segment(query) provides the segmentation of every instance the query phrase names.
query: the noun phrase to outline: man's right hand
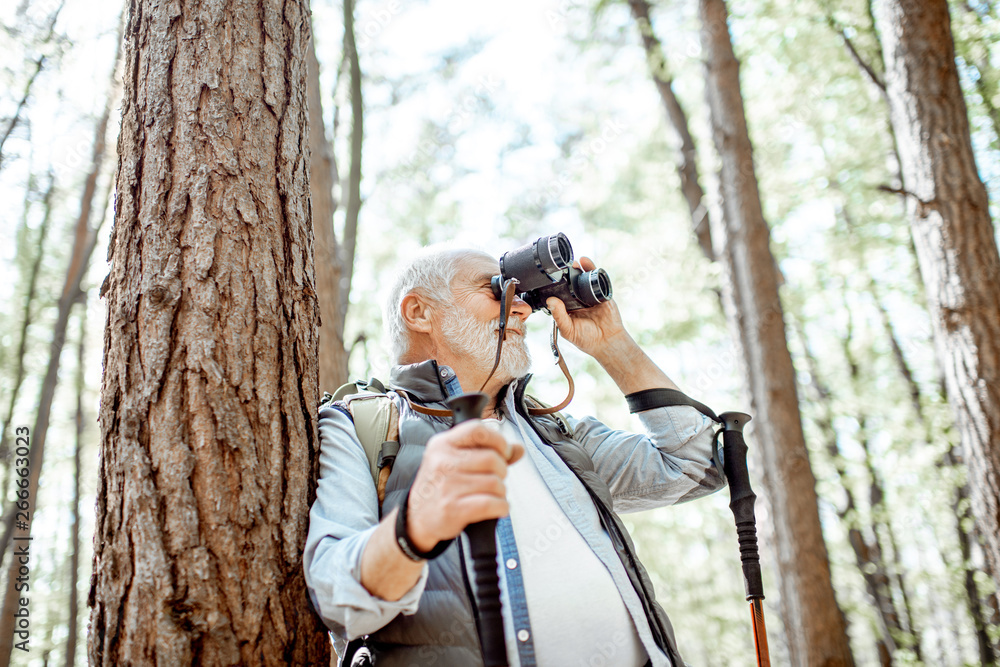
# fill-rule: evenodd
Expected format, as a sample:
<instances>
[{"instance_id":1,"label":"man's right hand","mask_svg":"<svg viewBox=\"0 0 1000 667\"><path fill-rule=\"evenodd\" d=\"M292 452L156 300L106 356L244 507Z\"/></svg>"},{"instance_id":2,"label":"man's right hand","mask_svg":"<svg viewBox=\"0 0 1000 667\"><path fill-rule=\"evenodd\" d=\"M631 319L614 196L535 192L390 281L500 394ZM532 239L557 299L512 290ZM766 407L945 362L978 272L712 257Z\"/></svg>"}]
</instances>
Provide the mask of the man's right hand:
<instances>
[{"instance_id":1,"label":"man's right hand","mask_svg":"<svg viewBox=\"0 0 1000 667\"><path fill-rule=\"evenodd\" d=\"M489 519L498 519L509 513L504 482L508 465L520 459L524 452L523 445L508 442L498 431L487 427L480 420L473 420L435 435L428 440L422 460L410 491L407 521L407 530L412 543L422 551L430 551L441 541L456 537L467 525Z\"/></svg>"}]
</instances>

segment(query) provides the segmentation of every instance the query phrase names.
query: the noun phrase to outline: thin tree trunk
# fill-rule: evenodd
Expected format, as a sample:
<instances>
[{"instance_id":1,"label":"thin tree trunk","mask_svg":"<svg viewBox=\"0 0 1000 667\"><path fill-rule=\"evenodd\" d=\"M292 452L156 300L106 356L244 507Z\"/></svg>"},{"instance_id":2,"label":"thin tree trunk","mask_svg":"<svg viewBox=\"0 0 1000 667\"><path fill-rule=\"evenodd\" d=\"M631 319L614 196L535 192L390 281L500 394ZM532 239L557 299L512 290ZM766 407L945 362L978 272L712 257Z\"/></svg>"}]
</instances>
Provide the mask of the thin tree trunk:
<instances>
[{"instance_id":1,"label":"thin tree trunk","mask_svg":"<svg viewBox=\"0 0 1000 667\"><path fill-rule=\"evenodd\" d=\"M884 559L884 551L878 541L873 508L869 531L873 538L868 539L857 518L858 508L847 470L846 461L839 447L839 439L833 421L834 416L829 406L833 394L820 377L818 365L803 331L799 328L797 335L801 343L812 389L815 394L815 404L820 411L814 422L823 435L826 452L836 471L845 496L845 503L836 509L838 517L847 529L849 543L855 555L856 564L874 604L879 622L880 636L877 640L881 666L891 665L896 647L896 637L903 631L891 592L891 583ZM851 340L849 334L845 345Z\"/></svg>"},{"instance_id":2,"label":"thin tree trunk","mask_svg":"<svg viewBox=\"0 0 1000 667\"><path fill-rule=\"evenodd\" d=\"M979 57L967 52L963 54L964 61L977 70L974 80L974 84L981 100L982 107L990 121L996 140L1000 146L1000 111L994 101L998 93L997 86L991 75L993 68L989 60L989 49L984 45L984 49ZM978 27L988 31L989 27L984 26L983 15L967 2L958 2L957 6L975 18Z\"/></svg>"},{"instance_id":3,"label":"thin tree trunk","mask_svg":"<svg viewBox=\"0 0 1000 667\"><path fill-rule=\"evenodd\" d=\"M20 122L22 113L29 99L35 83L45 64L47 57L43 54L33 62L34 70L30 75L14 113L8 121L7 125L0 137L0 168L2 168L5 156L3 150L6 142ZM65 5L65 0L62 0L50 16L47 23L46 34L42 41L46 44L51 41L54 35L55 27L58 17Z\"/></svg>"},{"instance_id":4,"label":"thin tree trunk","mask_svg":"<svg viewBox=\"0 0 1000 667\"><path fill-rule=\"evenodd\" d=\"M892 597L890 576L880 532L886 532L892 541L893 554L898 557L898 550L892 537L893 531L889 513L886 507L884 485L874 463L869 444L868 415L862 407L858 415L859 430L857 439L863 453L863 462L868 475L869 503L871 515L872 549L878 560L877 571L880 583L884 586L885 600L880 603L887 605L891 611L892 624L887 624L889 635L886 645L894 647L899 639L906 639L905 643L912 648L918 661L922 659L920 635L916 629L910 609L904 578L901 570L896 571L896 579L902 594L908 621L908 631L903 628ZM853 336L853 323L849 320L848 334L843 342L844 357L847 361L852 390L856 396L861 388L862 380L860 376L861 366L857 361L851 348Z\"/></svg>"},{"instance_id":5,"label":"thin tree trunk","mask_svg":"<svg viewBox=\"0 0 1000 667\"><path fill-rule=\"evenodd\" d=\"M21 115L30 95L35 81L42 70L46 59L46 55L41 55L33 62L34 70L25 85L24 90L13 115L9 120L5 129L0 137L0 168L3 167L5 156L3 150L8 139L21 120Z\"/></svg>"},{"instance_id":6,"label":"thin tree trunk","mask_svg":"<svg viewBox=\"0 0 1000 667\"><path fill-rule=\"evenodd\" d=\"M343 322L349 305L356 250L359 215L362 204L360 193L360 184L362 176L363 120L362 77L354 30L354 0L344 0L344 51L349 63L350 79L350 96L352 113L351 152L348 178L345 193L345 220L343 236L342 290L341 294L340 329L343 332Z\"/></svg>"},{"instance_id":7,"label":"thin tree trunk","mask_svg":"<svg viewBox=\"0 0 1000 667\"><path fill-rule=\"evenodd\" d=\"M9 430L25 374L24 361L27 349L28 331L32 323L32 316L39 274L44 252L48 229L52 218L52 204L51 200L54 190L54 178L50 178L49 184L42 201L43 215L38 232L37 249L30 268L22 315L18 347L14 360L15 368L13 383L9 400L0 433L0 457L5 467L3 482L0 487L4 509L3 516L11 515L11 526L13 517L13 504L8 502L10 473L13 468L10 464ZM9 543L9 528L0 539L0 561L6 553ZM24 217L27 218L27 206Z\"/></svg>"},{"instance_id":8,"label":"thin tree trunk","mask_svg":"<svg viewBox=\"0 0 1000 667\"><path fill-rule=\"evenodd\" d=\"M128 20L115 227L111 242L100 424L102 433L88 653L91 664L228 665L329 664L329 637L307 596L301 561L319 460L316 408L318 392L317 340L318 310L314 280L312 223L310 215L307 74L310 6L303 0L274 4L238 4L208 12L198 4L132 0Z\"/></svg>"},{"instance_id":9,"label":"thin tree trunk","mask_svg":"<svg viewBox=\"0 0 1000 667\"><path fill-rule=\"evenodd\" d=\"M347 381L347 354L343 338L343 319L340 312L347 304L341 302L340 287L342 262L333 225L333 219L336 206L333 195L335 168L334 156L326 136L323 112L318 60L316 56L314 40L310 40L307 54L310 146L310 183L313 223L315 235L315 258L316 288L321 317L319 341L319 373L321 389L333 391Z\"/></svg>"},{"instance_id":10,"label":"thin tree trunk","mask_svg":"<svg viewBox=\"0 0 1000 667\"><path fill-rule=\"evenodd\" d=\"M650 14L650 3L646 0L627 0L643 43L650 72L662 101L669 121L675 132L679 144L676 166L682 193L688 205L693 230L703 253L709 260L714 260L709 215L699 177L696 148L688 124L687 115L673 91L673 83L662 44L653 30Z\"/></svg>"},{"instance_id":11,"label":"thin tree trunk","mask_svg":"<svg viewBox=\"0 0 1000 667\"><path fill-rule=\"evenodd\" d=\"M995 575L1000 569L1000 260L988 209L988 197L975 165L965 104L959 84L947 0L888 0L881 6L881 39L886 58L891 117L899 143L914 240L931 316L935 345L944 370L948 400L955 413L968 468L973 513L984 541L984 551Z\"/></svg>"},{"instance_id":12,"label":"thin tree trunk","mask_svg":"<svg viewBox=\"0 0 1000 667\"><path fill-rule=\"evenodd\" d=\"M988 667L996 664L996 657L988 635L987 624L978 588L975 583L975 570L972 566L970 557L975 539L972 531L966 530L965 525L973 518L971 514L968 483L966 482L956 488L952 505L956 519L956 533L963 560L962 566L967 608L974 625L980 657L980 664ZM898 340L887 310L878 295L875 282L871 280L871 291L879 312L882 324L889 338L894 360L899 371L908 386L911 403L918 421L925 432L927 441L931 441L931 430L925 419L921 399L921 391L913 376ZM939 464L943 467L954 467L961 464L957 460L958 453L953 448ZM904 597L907 591L903 588ZM909 604L907 599L906 604L908 610Z\"/></svg>"},{"instance_id":13,"label":"thin tree trunk","mask_svg":"<svg viewBox=\"0 0 1000 667\"><path fill-rule=\"evenodd\" d=\"M73 480L72 519L70 541L70 567L68 625L68 632L66 646L65 667L73 667L75 663L79 618L78 585L79 563L79 533L81 516L80 507L81 450L83 445L84 423L83 396L85 388L84 373L85 364L86 300L85 294L81 300L79 321L80 325L77 358L74 465Z\"/></svg>"},{"instance_id":14,"label":"thin tree trunk","mask_svg":"<svg viewBox=\"0 0 1000 667\"><path fill-rule=\"evenodd\" d=\"M769 246L769 233L760 202L739 83L739 67L731 46L725 0L699 0L702 48L706 65L706 92L715 144L722 162L720 178L723 208L722 237L715 237L728 274L728 317L745 359L754 418L754 440L761 444L765 485L775 532L781 600L791 659L794 665L854 665L843 615L835 600L827 552L820 525L815 485L802 430L794 370L788 350L775 265Z\"/></svg>"},{"instance_id":15,"label":"thin tree trunk","mask_svg":"<svg viewBox=\"0 0 1000 667\"><path fill-rule=\"evenodd\" d=\"M97 228L91 229L90 220L94 193L104 160L105 140L113 96L109 91L108 101L103 114L96 126L90 170L84 183L80 211L74 227L74 240L62 293L58 301L56 321L54 325L47 368L42 382L34 427L30 434L28 505L28 515L33 519L36 505L39 477L44 457L44 449L58 377L61 355L66 337L66 331L71 310L79 295L83 278L97 240ZM8 667L13 646L14 615L18 606L18 597L15 590L18 567L17 559L11 559L0 620L0 667ZM13 539L30 545L30 520L23 528L20 523Z\"/></svg>"}]
</instances>

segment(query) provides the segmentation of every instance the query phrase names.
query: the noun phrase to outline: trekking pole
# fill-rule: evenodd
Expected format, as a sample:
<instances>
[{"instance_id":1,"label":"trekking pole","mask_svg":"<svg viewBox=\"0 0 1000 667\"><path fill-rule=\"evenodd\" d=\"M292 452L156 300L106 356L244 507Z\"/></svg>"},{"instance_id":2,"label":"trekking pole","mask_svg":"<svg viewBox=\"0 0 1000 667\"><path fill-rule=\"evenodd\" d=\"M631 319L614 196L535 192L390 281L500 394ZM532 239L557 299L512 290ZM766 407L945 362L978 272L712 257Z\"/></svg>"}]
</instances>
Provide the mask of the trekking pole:
<instances>
[{"instance_id":1,"label":"trekking pole","mask_svg":"<svg viewBox=\"0 0 1000 667\"><path fill-rule=\"evenodd\" d=\"M468 536L475 575L475 592L477 616L477 626L485 667L504 667L508 665L501 607L495 536L497 520L489 519L467 526L465 531ZM480 417L489 397L482 393L465 393L447 400L447 404L454 414L454 425Z\"/></svg>"},{"instance_id":2,"label":"trekking pole","mask_svg":"<svg viewBox=\"0 0 1000 667\"><path fill-rule=\"evenodd\" d=\"M746 598L750 603L757 662L758 667L766 667L770 665L762 603L764 597L756 534L754 507L756 496L751 488L746 460L748 449L743 436L743 427L751 419L750 415L737 412L726 412L719 415L722 424L724 469L729 485L731 497L730 507L734 515L737 531L746 591Z\"/></svg>"}]
</instances>

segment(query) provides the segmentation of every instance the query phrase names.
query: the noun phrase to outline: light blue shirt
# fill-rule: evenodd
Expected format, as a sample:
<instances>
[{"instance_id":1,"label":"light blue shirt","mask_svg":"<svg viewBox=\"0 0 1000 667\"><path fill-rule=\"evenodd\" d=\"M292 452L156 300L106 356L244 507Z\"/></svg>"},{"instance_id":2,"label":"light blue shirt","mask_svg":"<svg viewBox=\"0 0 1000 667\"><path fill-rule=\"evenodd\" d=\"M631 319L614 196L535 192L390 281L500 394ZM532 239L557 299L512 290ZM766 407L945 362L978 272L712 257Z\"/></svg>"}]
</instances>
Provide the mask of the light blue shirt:
<instances>
[{"instance_id":1,"label":"light blue shirt","mask_svg":"<svg viewBox=\"0 0 1000 667\"><path fill-rule=\"evenodd\" d=\"M350 418L339 411L328 411L319 424L321 441L320 476L303 557L306 580L314 605L334 635L337 651L342 655L349 640L379 630L399 614L415 614L429 573L427 564L415 585L397 601L386 601L371 594L360 583L361 555L378 522L378 502L369 464ZM597 474L609 484L616 513L635 512L682 502L711 493L725 484L712 459L713 422L692 407L674 406L648 410L637 414L647 433L637 434L611 429L594 418L568 419L575 439L584 447L593 460ZM640 600L583 484L513 408L514 387L505 396L504 411L526 437L525 448L562 511L609 571L653 665L671 665L669 660L656 645ZM518 654L507 656L513 665L534 666L534 643L519 568L500 567L505 628L526 639L517 642ZM498 523L498 560L502 563L519 558L509 519Z\"/></svg>"}]
</instances>

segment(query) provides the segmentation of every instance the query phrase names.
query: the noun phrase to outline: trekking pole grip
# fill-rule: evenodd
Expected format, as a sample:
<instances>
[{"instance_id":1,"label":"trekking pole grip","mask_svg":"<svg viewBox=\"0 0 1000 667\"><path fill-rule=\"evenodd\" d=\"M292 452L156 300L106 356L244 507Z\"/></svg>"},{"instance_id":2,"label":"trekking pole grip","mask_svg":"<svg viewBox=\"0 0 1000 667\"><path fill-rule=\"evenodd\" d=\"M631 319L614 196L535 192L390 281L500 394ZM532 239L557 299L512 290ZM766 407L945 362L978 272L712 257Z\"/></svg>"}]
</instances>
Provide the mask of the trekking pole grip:
<instances>
[{"instance_id":1,"label":"trekking pole grip","mask_svg":"<svg viewBox=\"0 0 1000 667\"><path fill-rule=\"evenodd\" d=\"M737 412L726 412L718 415L723 424L723 439L724 469L728 482L731 496L730 507L734 515L740 550L747 600L764 598L756 531L754 505L756 496L751 487L747 466L747 455L748 449L743 436L743 427L751 419L750 415Z\"/></svg>"},{"instance_id":2,"label":"trekking pole grip","mask_svg":"<svg viewBox=\"0 0 1000 667\"><path fill-rule=\"evenodd\" d=\"M477 626L485 667L504 667L508 665L501 607L495 536L497 520L491 519L468 525L465 530L469 541L475 576L475 593L478 616ZM447 399L446 404L454 412L454 426L469 420L479 418L488 401L488 397L481 393L467 393Z\"/></svg>"}]
</instances>

